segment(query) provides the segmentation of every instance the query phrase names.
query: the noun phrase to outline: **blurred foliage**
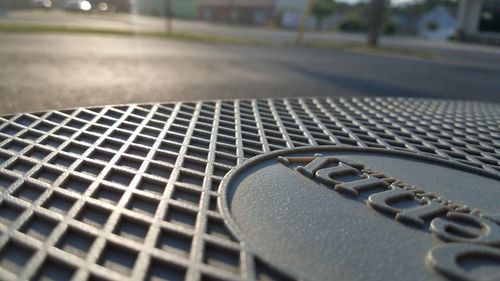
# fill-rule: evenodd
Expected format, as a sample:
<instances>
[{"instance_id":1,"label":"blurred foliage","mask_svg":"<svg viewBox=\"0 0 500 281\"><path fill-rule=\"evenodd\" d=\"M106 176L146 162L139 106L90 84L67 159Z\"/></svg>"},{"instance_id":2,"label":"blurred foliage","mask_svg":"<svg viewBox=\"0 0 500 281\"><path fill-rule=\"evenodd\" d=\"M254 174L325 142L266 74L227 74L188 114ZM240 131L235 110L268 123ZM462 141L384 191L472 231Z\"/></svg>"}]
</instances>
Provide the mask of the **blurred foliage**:
<instances>
[{"instance_id":1,"label":"blurred foliage","mask_svg":"<svg viewBox=\"0 0 500 281\"><path fill-rule=\"evenodd\" d=\"M348 32L362 32L367 30L366 25L362 23L359 19L351 18L350 19L346 19L340 22L339 26L339 30L341 31Z\"/></svg>"},{"instance_id":2,"label":"blurred foliage","mask_svg":"<svg viewBox=\"0 0 500 281\"><path fill-rule=\"evenodd\" d=\"M435 31L439 29L439 24L437 22L433 21L430 21L426 23L426 29L430 31Z\"/></svg>"},{"instance_id":3,"label":"blurred foliage","mask_svg":"<svg viewBox=\"0 0 500 281\"><path fill-rule=\"evenodd\" d=\"M320 29L322 25L323 19L333 14L335 10L336 6L336 4L334 0L314 0L314 1L311 8L311 12L316 18L317 19L316 26L317 29Z\"/></svg>"},{"instance_id":4,"label":"blurred foliage","mask_svg":"<svg viewBox=\"0 0 500 281\"><path fill-rule=\"evenodd\" d=\"M383 28L383 33L387 35L393 35L397 33L398 31L398 25L395 23L387 21L384 25Z\"/></svg>"}]
</instances>

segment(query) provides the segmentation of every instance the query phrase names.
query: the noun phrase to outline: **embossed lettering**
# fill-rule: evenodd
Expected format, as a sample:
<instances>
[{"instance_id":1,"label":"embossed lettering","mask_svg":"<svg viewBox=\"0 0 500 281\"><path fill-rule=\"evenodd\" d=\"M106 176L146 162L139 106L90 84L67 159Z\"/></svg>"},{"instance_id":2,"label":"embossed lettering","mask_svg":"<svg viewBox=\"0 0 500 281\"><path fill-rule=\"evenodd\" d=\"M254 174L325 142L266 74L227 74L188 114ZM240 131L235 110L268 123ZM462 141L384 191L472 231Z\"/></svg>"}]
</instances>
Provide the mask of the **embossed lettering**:
<instances>
[{"instance_id":1,"label":"embossed lettering","mask_svg":"<svg viewBox=\"0 0 500 281\"><path fill-rule=\"evenodd\" d=\"M377 211L395 216L397 213L401 212L402 209L394 207L389 205L389 202L394 202L404 200L414 199L414 195L413 193L400 188L393 185L389 190L371 195L368 199L368 205Z\"/></svg>"},{"instance_id":2,"label":"embossed lettering","mask_svg":"<svg viewBox=\"0 0 500 281\"><path fill-rule=\"evenodd\" d=\"M341 183L341 182L334 179L334 178L339 176L353 174L357 175L359 174L358 170L352 167L341 162L339 162L338 166L335 166L322 169L316 171L315 175L317 180L321 182L321 183L333 185Z\"/></svg>"},{"instance_id":3,"label":"embossed lettering","mask_svg":"<svg viewBox=\"0 0 500 281\"><path fill-rule=\"evenodd\" d=\"M431 221L430 230L432 233L441 239L448 242L462 242L475 243L496 246L500 246L500 226L494 222L466 214L454 212L449 212L447 215L447 219L437 218Z\"/></svg>"},{"instance_id":4,"label":"embossed lettering","mask_svg":"<svg viewBox=\"0 0 500 281\"><path fill-rule=\"evenodd\" d=\"M427 262L435 270L453 280L458 280L469 281L476 280L495 281L500 280L500 269L491 275L484 279L474 275L473 273L463 268L460 262L479 260L480 261L485 259L500 263L500 249L495 248L482 245L465 243L450 243L437 246L432 249L427 256Z\"/></svg>"},{"instance_id":5,"label":"embossed lettering","mask_svg":"<svg viewBox=\"0 0 500 281\"><path fill-rule=\"evenodd\" d=\"M449 208L435 201L426 201L427 203L423 205L409 209L402 210L401 212L396 215L396 220L401 222L410 223L420 227L424 227L425 223L424 219L430 219L445 214L449 209Z\"/></svg>"},{"instance_id":6,"label":"embossed lettering","mask_svg":"<svg viewBox=\"0 0 500 281\"><path fill-rule=\"evenodd\" d=\"M329 163L333 162L333 159L330 157L319 157L317 158L316 158L305 166L300 166L296 168L297 171L307 177L312 178L313 178L317 170L323 167Z\"/></svg>"}]
</instances>

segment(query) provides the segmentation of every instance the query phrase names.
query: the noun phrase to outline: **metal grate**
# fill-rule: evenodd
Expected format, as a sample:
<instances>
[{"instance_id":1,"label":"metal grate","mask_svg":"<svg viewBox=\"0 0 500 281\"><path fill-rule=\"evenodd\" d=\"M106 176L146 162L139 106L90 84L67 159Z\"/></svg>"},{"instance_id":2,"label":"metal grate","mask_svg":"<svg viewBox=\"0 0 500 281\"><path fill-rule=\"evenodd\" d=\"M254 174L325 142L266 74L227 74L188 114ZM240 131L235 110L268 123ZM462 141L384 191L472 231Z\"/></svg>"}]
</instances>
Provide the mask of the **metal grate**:
<instances>
[{"instance_id":1,"label":"metal grate","mask_svg":"<svg viewBox=\"0 0 500 281\"><path fill-rule=\"evenodd\" d=\"M254 156L279 149L315 145L329 145L371 147L410 151L434 156L480 168L495 173L500 173L500 106L496 104L415 99L377 98L333 99L325 98L306 98L302 99L268 99L115 106L54 111L0 117L0 279L11 280L19 279L88 280L140 280L287 280L285 276L258 260L227 230L217 205L218 187L223 176L235 166Z\"/></svg>"}]
</instances>

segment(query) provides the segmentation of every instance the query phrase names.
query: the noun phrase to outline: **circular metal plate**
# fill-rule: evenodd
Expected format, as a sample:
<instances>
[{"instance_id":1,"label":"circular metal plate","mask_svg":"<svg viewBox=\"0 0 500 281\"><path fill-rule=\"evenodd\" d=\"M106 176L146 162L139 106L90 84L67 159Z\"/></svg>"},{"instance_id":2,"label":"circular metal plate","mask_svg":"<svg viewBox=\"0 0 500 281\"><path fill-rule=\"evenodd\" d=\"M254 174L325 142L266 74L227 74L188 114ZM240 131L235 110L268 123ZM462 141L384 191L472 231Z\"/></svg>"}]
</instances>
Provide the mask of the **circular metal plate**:
<instances>
[{"instance_id":1,"label":"circular metal plate","mask_svg":"<svg viewBox=\"0 0 500 281\"><path fill-rule=\"evenodd\" d=\"M498 273L498 267L483 269L487 265L500 261L499 251L495 247L500 243L500 227L493 214L500 214L500 181L498 176L481 170L439 159L408 153L377 149L328 147L312 147L284 150L252 158L226 175L222 183L221 208L227 223L238 237L261 258L298 279L313 280L441 280L444 275L468 280L479 280Z\"/></svg>"}]
</instances>

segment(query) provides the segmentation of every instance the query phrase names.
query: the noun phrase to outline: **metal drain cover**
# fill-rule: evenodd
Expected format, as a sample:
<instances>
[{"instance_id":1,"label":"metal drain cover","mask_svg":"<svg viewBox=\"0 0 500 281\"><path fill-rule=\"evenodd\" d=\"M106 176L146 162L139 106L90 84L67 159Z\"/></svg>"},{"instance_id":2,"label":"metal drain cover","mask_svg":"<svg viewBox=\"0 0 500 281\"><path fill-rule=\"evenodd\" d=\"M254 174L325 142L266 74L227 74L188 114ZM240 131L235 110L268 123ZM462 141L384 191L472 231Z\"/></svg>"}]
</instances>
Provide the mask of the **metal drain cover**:
<instances>
[{"instance_id":1,"label":"metal drain cover","mask_svg":"<svg viewBox=\"0 0 500 281\"><path fill-rule=\"evenodd\" d=\"M222 184L222 209L233 232L263 259L294 276L310 280L389 280L393 279L430 280L442 280L433 270L456 279L478 280L481 276L469 272L458 263L475 263L500 257L500 250L495 248L500 242L500 227L498 217L487 214L500 214L500 177L480 170L437 159L406 153L378 149L325 147L308 147L275 152L253 158L227 175ZM445 242L451 242L447 245L446 256L437 254ZM486 277L495 271L481 273Z\"/></svg>"},{"instance_id":2,"label":"metal drain cover","mask_svg":"<svg viewBox=\"0 0 500 281\"><path fill-rule=\"evenodd\" d=\"M0 116L0 280L301 280L349 279L398 280L498 280L500 271L499 207L500 145L500 106L496 104L418 99L380 98L333 99L329 98L305 98L220 101L110 106Z\"/></svg>"}]
</instances>

